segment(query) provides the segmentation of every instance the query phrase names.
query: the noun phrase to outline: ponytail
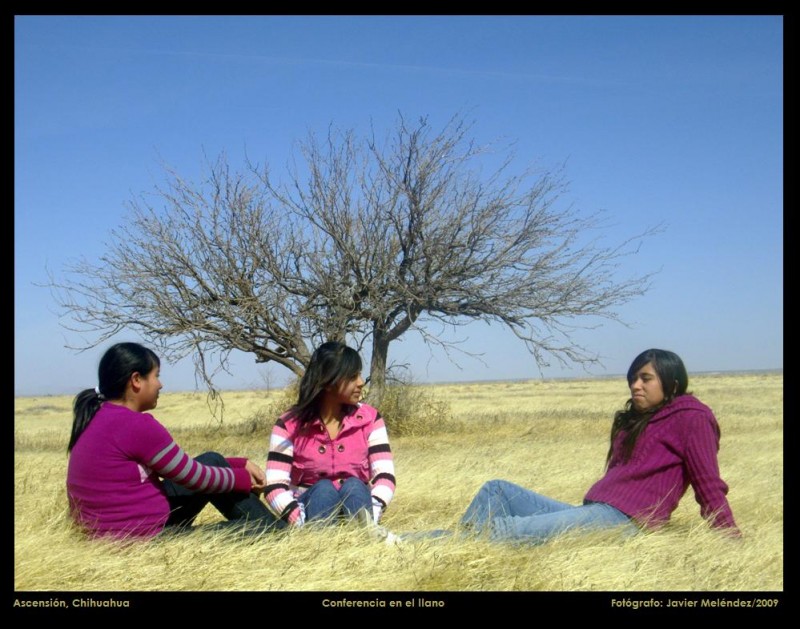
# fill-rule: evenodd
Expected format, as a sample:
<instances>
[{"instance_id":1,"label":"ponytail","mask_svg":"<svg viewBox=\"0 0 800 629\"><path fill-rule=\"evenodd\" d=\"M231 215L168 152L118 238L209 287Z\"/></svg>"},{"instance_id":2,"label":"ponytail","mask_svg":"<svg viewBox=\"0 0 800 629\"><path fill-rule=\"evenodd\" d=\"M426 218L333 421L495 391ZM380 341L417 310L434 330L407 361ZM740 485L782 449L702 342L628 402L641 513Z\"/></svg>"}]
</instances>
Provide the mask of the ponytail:
<instances>
[{"instance_id":1,"label":"ponytail","mask_svg":"<svg viewBox=\"0 0 800 629\"><path fill-rule=\"evenodd\" d=\"M85 430L94 416L100 408L105 398L95 389L87 389L80 392L75 398L73 404L73 423L71 435L68 446L68 453L72 450L81 435Z\"/></svg>"}]
</instances>

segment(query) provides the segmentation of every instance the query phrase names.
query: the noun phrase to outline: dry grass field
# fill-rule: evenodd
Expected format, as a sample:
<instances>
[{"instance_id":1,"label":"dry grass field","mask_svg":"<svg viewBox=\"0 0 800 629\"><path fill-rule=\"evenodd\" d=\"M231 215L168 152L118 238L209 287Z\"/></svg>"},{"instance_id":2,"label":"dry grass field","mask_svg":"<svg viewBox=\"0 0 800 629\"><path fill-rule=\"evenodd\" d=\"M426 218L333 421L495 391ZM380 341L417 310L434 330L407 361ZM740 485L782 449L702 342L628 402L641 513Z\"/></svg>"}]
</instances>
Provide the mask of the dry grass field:
<instances>
[{"instance_id":1,"label":"dry grass field","mask_svg":"<svg viewBox=\"0 0 800 629\"><path fill-rule=\"evenodd\" d=\"M729 500L744 538L734 541L707 528L690 489L666 529L621 539L612 534L568 534L541 546L511 546L454 538L386 546L352 525L244 538L199 530L183 537L124 543L86 540L69 523L65 493L66 447L71 423L71 397L17 398L15 404L14 590L30 592L165 591L403 591L760 592L783 591L783 374L718 375L693 376L689 388L716 412L722 431L720 470L730 487ZM602 474L612 413L626 400L626 387L622 378L439 385L422 387L426 396L448 410L451 418L427 419L426 429L391 432L398 482L397 494L382 523L399 533L453 527L482 482L501 477L566 502L579 503L588 487ZM191 455L210 449L265 462L270 424L264 420L281 391L226 392L224 423L212 419L203 394L164 393L154 413ZM210 507L200 515L200 523L215 522L219 517Z\"/></svg>"}]
</instances>

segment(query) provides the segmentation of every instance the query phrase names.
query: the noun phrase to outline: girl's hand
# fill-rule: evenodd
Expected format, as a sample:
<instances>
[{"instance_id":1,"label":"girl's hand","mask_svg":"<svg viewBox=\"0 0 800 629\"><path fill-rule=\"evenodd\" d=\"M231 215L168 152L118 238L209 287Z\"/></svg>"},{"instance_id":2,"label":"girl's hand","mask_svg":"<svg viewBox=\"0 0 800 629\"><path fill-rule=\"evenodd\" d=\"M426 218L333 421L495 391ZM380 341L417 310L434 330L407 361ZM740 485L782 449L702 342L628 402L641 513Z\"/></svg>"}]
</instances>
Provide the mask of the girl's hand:
<instances>
[{"instance_id":1,"label":"girl's hand","mask_svg":"<svg viewBox=\"0 0 800 629\"><path fill-rule=\"evenodd\" d=\"M251 491L258 493L262 493L266 486L266 477L264 472L261 467L249 460L248 460L244 468L249 472L251 479Z\"/></svg>"}]
</instances>

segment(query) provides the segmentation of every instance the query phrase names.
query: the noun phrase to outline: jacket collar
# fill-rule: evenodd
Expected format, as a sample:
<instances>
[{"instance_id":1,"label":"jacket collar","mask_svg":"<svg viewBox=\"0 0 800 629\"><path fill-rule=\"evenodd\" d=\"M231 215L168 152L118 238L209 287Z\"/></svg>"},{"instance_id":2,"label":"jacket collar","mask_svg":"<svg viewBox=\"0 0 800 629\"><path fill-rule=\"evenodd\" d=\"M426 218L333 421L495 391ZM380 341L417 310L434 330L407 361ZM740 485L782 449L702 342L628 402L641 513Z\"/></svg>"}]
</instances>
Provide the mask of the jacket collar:
<instances>
[{"instance_id":1,"label":"jacket collar","mask_svg":"<svg viewBox=\"0 0 800 629\"><path fill-rule=\"evenodd\" d=\"M365 425L370 422L369 414L365 411L364 404L360 403L358 405L351 407L346 415L342 419L341 430L347 427L357 427ZM310 425L323 425L321 419L318 417L312 421Z\"/></svg>"}]
</instances>

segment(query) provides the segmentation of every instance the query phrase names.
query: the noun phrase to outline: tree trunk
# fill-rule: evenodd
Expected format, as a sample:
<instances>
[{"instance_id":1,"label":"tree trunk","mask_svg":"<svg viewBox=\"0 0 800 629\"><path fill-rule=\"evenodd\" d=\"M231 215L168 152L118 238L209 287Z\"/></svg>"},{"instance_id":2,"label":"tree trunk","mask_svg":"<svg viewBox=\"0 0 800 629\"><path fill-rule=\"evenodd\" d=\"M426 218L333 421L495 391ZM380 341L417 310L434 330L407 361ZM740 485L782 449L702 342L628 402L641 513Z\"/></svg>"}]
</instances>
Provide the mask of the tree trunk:
<instances>
[{"instance_id":1,"label":"tree trunk","mask_svg":"<svg viewBox=\"0 0 800 629\"><path fill-rule=\"evenodd\" d=\"M386 370L388 351L390 341L388 336L385 331L375 326L373 329L373 344L370 369L369 397L368 401L370 405L380 408L386 385Z\"/></svg>"}]
</instances>

